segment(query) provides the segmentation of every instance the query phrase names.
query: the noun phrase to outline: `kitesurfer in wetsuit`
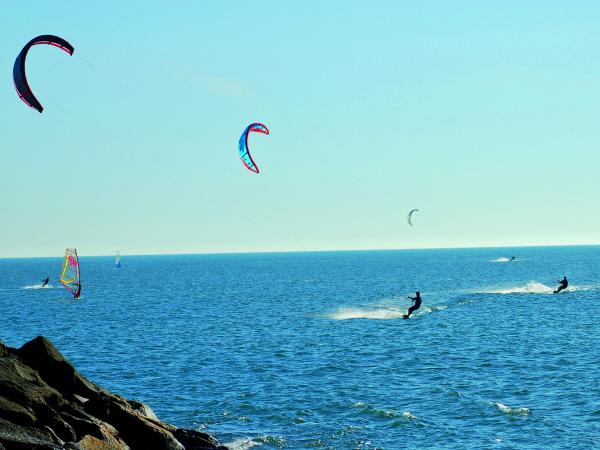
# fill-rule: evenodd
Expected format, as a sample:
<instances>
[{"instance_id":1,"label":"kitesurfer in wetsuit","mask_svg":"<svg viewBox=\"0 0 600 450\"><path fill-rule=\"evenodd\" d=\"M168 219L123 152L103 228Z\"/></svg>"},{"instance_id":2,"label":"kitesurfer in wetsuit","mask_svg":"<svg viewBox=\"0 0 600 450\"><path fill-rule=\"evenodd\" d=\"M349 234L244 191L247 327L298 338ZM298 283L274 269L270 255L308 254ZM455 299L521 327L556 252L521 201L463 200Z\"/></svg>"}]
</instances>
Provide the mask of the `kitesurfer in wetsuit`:
<instances>
[{"instance_id":1,"label":"kitesurfer in wetsuit","mask_svg":"<svg viewBox=\"0 0 600 450\"><path fill-rule=\"evenodd\" d=\"M408 314L404 315L403 318L408 319L412 313L420 308L422 300L421 296L419 291L417 291L415 297L412 297L408 296L408 298L414 301L414 305L409 308L408 310Z\"/></svg>"},{"instance_id":2,"label":"kitesurfer in wetsuit","mask_svg":"<svg viewBox=\"0 0 600 450\"><path fill-rule=\"evenodd\" d=\"M554 293L558 293L563 290L565 290L568 286L568 281L566 277L566 276L562 279L564 280L559 281L559 285L558 289L554 291Z\"/></svg>"},{"instance_id":3,"label":"kitesurfer in wetsuit","mask_svg":"<svg viewBox=\"0 0 600 450\"><path fill-rule=\"evenodd\" d=\"M49 277L45 277L47 278L43 281L43 283L42 287L44 287L48 285L49 281Z\"/></svg>"},{"instance_id":4,"label":"kitesurfer in wetsuit","mask_svg":"<svg viewBox=\"0 0 600 450\"><path fill-rule=\"evenodd\" d=\"M512 256L509 261L509 262L515 260L515 256Z\"/></svg>"}]
</instances>

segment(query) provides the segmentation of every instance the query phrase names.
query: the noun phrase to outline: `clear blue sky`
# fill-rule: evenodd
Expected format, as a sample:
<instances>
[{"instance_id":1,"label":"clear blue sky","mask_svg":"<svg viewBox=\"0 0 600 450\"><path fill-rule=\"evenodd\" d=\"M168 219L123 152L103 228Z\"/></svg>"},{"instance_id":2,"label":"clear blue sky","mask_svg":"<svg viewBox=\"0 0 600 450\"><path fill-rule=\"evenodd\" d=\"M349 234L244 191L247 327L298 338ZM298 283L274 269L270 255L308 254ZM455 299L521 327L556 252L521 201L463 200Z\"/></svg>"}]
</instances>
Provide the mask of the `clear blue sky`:
<instances>
[{"instance_id":1,"label":"clear blue sky","mask_svg":"<svg viewBox=\"0 0 600 450\"><path fill-rule=\"evenodd\" d=\"M61 255L66 246L77 247L82 255L121 253L159 253L600 243L600 26L600 2L438 1L429 2L396 1L214 2L187 1L13 2L2 2L0 113L0 187L3 214L0 223L0 256ZM26 107L17 97L11 81L13 61L23 45L38 34L57 34L75 46L74 57L47 46L33 47L28 58L28 81L46 109L42 115ZM238 157L237 141L246 124L261 121L271 129L271 136L253 135L251 145L261 172L258 176L245 169ZM413 228L406 225L406 213L417 207Z\"/></svg>"}]
</instances>

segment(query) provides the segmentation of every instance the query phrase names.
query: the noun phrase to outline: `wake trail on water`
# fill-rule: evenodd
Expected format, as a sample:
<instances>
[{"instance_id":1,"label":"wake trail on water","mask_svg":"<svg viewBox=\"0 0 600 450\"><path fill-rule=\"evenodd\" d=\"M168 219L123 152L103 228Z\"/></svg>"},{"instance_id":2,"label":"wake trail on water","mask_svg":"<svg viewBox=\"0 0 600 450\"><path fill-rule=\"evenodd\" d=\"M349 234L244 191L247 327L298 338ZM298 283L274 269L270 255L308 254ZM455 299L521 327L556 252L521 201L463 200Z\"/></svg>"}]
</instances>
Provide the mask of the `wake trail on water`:
<instances>
[{"instance_id":1,"label":"wake trail on water","mask_svg":"<svg viewBox=\"0 0 600 450\"><path fill-rule=\"evenodd\" d=\"M523 286L515 286L502 289L490 290L484 293L497 294L514 294L518 293L525 294L552 294L554 291L554 289L548 286L535 281L531 281Z\"/></svg>"},{"instance_id":2,"label":"wake trail on water","mask_svg":"<svg viewBox=\"0 0 600 450\"><path fill-rule=\"evenodd\" d=\"M407 309L403 309L388 307L390 308L340 308L336 311L324 315L328 318L335 320L368 319L373 320L385 320L402 319L403 317L408 311ZM423 306L411 315L411 319L420 316L434 312L444 310L448 308L446 305L439 305L437 306Z\"/></svg>"},{"instance_id":3,"label":"wake trail on water","mask_svg":"<svg viewBox=\"0 0 600 450\"><path fill-rule=\"evenodd\" d=\"M498 289L487 290L479 293L486 294L553 294L555 289L555 288L546 285L535 281L530 281L524 285ZM570 285L569 287L561 292L570 292L594 290L596 288L592 286L584 286Z\"/></svg>"},{"instance_id":4,"label":"wake trail on water","mask_svg":"<svg viewBox=\"0 0 600 450\"><path fill-rule=\"evenodd\" d=\"M491 263L503 263L510 262L510 259L505 257L501 257L493 260L490 260Z\"/></svg>"},{"instance_id":5,"label":"wake trail on water","mask_svg":"<svg viewBox=\"0 0 600 450\"><path fill-rule=\"evenodd\" d=\"M54 288L54 286L49 284L45 286L44 286L41 284L37 284L33 285L30 285L21 287L21 289L25 289L29 290L34 289L50 289Z\"/></svg>"},{"instance_id":6,"label":"wake trail on water","mask_svg":"<svg viewBox=\"0 0 600 450\"><path fill-rule=\"evenodd\" d=\"M381 320L400 319L408 312L405 310L400 310L393 308L366 309L364 308L340 308L336 311L326 315L329 319L338 320L363 319Z\"/></svg>"}]
</instances>

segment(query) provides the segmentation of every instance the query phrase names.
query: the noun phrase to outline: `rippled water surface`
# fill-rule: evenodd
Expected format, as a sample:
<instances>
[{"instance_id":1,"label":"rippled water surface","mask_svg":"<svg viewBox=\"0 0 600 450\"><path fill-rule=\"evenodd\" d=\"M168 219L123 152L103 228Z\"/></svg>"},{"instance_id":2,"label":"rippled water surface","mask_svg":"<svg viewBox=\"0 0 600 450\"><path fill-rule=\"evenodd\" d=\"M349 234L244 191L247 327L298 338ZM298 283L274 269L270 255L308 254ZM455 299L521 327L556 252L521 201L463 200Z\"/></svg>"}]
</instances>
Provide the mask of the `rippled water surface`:
<instances>
[{"instance_id":1,"label":"rippled water surface","mask_svg":"<svg viewBox=\"0 0 600 450\"><path fill-rule=\"evenodd\" d=\"M600 448L600 247L541 248L167 256L122 256L123 269L116 270L112 257L81 257L83 299L74 302L57 283L61 258L0 260L0 338L13 347L40 334L49 337L83 374L104 387L149 404L161 418L178 426L206 430L234 448L501 448ZM422 290L423 306L410 320L402 320L414 291ZM567 292L554 295L551 291L565 274L572 284ZM52 289L38 288L45 275L51 275Z\"/></svg>"}]
</instances>

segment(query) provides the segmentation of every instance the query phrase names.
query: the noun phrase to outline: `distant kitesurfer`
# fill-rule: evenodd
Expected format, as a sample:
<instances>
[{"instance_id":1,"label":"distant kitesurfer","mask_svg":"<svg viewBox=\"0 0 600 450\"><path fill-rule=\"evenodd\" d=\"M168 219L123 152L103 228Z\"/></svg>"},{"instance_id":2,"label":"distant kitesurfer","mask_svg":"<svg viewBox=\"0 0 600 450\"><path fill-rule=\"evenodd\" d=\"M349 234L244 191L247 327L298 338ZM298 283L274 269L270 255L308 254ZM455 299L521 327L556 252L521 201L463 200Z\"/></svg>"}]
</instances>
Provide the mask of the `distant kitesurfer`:
<instances>
[{"instance_id":1,"label":"distant kitesurfer","mask_svg":"<svg viewBox=\"0 0 600 450\"><path fill-rule=\"evenodd\" d=\"M509 260L509 262L515 260L515 256L512 256Z\"/></svg>"},{"instance_id":2,"label":"distant kitesurfer","mask_svg":"<svg viewBox=\"0 0 600 450\"><path fill-rule=\"evenodd\" d=\"M49 277L48 278L47 276L43 282L43 283L42 287L46 287L48 285L49 281Z\"/></svg>"},{"instance_id":3,"label":"distant kitesurfer","mask_svg":"<svg viewBox=\"0 0 600 450\"><path fill-rule=\"evenodd\" d=\"M420 308L422 300L421 296L419 291L417 291L415 297L412 297L408 296L408 298L414 301L414 305L409 308L408 310L408 314L404 315L403 316L404 319L408 319L412 313Z\"/></svg>"},{"instance_id":4,"label":"distant kitesurfer","mask_svg":"<svg viewBox=\"0 0 600 450\"><path fill-rule=\"evenodd\" d=\"M563 290L565 290L568 286L568 281L566 277L566 275L560 282L559 280L559 285L558 289L554 291L554 293L558 293Z\"/></svg>"}]
</instances>

